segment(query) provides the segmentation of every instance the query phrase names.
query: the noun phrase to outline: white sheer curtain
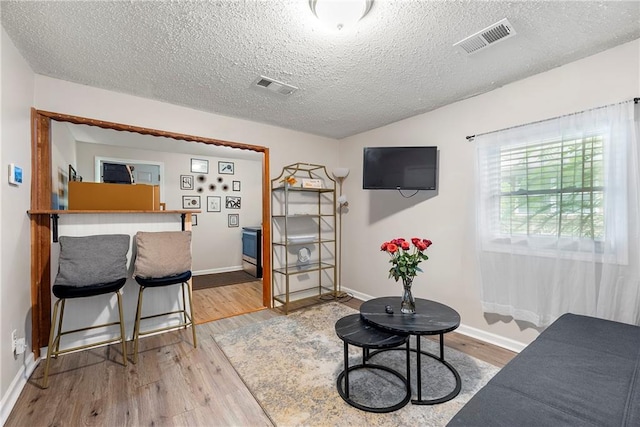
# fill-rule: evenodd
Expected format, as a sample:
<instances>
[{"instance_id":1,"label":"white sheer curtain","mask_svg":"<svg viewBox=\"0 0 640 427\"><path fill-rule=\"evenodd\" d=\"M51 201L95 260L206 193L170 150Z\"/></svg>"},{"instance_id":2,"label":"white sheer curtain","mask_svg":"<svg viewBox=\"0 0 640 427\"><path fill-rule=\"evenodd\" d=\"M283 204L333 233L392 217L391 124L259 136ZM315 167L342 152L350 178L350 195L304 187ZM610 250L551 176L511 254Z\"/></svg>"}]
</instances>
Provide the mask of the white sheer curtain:
<instances>
[{"instance_id":1,"label":"white sheer curtain","mask_svg":"<svg viewBox=\"0 0 640 427\"><path fill-rule=\"evenodd\" d=\"M637 106L630 101L475 137L477 147L476 181L477 185L477 208L476 235L478 261L484 311L509 316L544 327L566 312L590 315L640 325L640 185ZM519 153L517 162L530 161L532 150L554 141L583 141L598 137L601 163L599 170L600 185L591 184L592 189L598 187L600 196L597 203L584 204L584 198L596 198L590 191L574 193L583 199L578 215L584 215L585 206L589 206L600 231L588 237L581 231L565 231L565 225L576 213L561 212L561 204L547 203L544 208L536 211L536 201L556 197L560 200L575 189L530 191L514 177L510 183L505 176L505 164L509 163L508 153ZM509 210L504 204L506 192L524 203L523 214L518 207ZM528 172L548 170L541 166L549 162L544 155L537 155L537 168ZM544 209L544 222L535 218ZM555 162L563 166L567 160L562 158ZM511 223L518 223L519 227L511 227ZM522 221L528 214L530 219Z\"/></svg>"}]
</instances>

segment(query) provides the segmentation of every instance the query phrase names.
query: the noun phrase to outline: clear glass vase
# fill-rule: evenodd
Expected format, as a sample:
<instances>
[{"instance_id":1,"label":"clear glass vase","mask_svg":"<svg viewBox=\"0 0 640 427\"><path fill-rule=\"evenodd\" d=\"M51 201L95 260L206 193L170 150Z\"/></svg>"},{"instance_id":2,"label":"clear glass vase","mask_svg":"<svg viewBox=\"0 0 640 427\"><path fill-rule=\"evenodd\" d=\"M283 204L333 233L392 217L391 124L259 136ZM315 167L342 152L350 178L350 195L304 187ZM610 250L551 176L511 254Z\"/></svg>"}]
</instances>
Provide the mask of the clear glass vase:
<instances>
[{"instance_id":1,"label":"clear glass vase","mask_svg":"<svg viewBox=\"0 0 640 427\"><path fill-rule=\"evenodd\" d=\"M401 304L401 313L411 314L415 313L415 301L411 291L413 277L407 277L403 279L403 294Z\"/></svg>"}]
</instances>

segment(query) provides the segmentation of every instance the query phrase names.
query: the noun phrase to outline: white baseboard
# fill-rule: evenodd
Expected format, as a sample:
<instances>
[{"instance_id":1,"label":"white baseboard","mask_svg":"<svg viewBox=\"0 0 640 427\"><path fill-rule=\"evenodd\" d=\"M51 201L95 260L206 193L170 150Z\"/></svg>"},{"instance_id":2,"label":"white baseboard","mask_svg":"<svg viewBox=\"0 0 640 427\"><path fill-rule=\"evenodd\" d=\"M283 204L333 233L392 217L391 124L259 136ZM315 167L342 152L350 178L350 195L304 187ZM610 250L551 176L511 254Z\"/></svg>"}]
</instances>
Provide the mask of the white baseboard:
<instances>
[{"instance_id":1,"label":"white baseboard","mask_svg":"<svg viewBox=\"0 0 640 427\"><path fill-rule=\"evenodd\" d=\"M353 297L359 299L363 301L367 301L371 299L376 298L375 297L355 291L351 289L344 287L341 288L342 291L347 293L353 295Z\"/></svg>"},{"instance_id":2,"label":"white baseboard","mask_svg":"<svg viewBox=\"0 0 640 427\"><path fill-rule=\"evenodd\" d=\"M481 341L507 349L518 353L526 347L526 344L488 332L462 324L455 331L459 333ZM342 290L363 301L367 301L375 297L365 294L343 287Z\"/></svg>"},{"instance_id":3,"label":"white baseboard","mask_svg":"<svg viewBox=\"0 0 640 427\"><path fill-rule=\"evenodd\" d=\"M210 274L222 273L241 270L243 269L242 265L237 266L228 267L212 269L193 271L191 275L196 276Z\"/></svg>"},{"instance_id":4,"label":"white baseboard","mask_svg":"<svg viewBox=\"0 0 640 427\"><path fill-rule=\"evenodd\" d=\"M520 342L472 327L462 324L456 329L456 332L484 342L498 346L517 353L521 352L527 345Z\"/></svg>"},{"instance_id":5,"label":"white baseboard","mask_svg":"<svg viewBox=\"0 0 640 427\"><path fill-rule=\"evenodd\" d=\"M20 394L37 365L32 352L25 356L25 361L11 383L7 391L0 402L0 425L5 425L6 422Z\"/></svg>"}]
</instances>

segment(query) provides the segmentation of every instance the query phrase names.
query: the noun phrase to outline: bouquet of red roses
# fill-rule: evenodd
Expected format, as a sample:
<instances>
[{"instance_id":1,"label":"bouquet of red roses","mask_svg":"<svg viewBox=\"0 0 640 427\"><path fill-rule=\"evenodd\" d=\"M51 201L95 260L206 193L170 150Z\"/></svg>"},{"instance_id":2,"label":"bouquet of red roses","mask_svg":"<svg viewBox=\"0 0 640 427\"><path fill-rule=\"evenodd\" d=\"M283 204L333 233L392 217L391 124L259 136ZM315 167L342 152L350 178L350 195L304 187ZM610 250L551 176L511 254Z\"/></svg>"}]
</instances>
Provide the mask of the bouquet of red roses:
<instances>
[{"instance_id":1,"label":"bouquet of red roses","mask_svg":"<svg viewBox=\"0 0 640 427\"><path fill-rule=\"evenodd\" d=\"M389 254L391 258L389 262L393 264L389 272L389 277L393 277L397 282L400 277L404 281L408 278L413 279L417 273L422 271L419 267L420 262L424 260L428 260L428 256L424 253L432 243L429 239L413 238L409 242L403 238L397 238L385 243L381 244L381 250Z\"/></svg>"}]
</instances>

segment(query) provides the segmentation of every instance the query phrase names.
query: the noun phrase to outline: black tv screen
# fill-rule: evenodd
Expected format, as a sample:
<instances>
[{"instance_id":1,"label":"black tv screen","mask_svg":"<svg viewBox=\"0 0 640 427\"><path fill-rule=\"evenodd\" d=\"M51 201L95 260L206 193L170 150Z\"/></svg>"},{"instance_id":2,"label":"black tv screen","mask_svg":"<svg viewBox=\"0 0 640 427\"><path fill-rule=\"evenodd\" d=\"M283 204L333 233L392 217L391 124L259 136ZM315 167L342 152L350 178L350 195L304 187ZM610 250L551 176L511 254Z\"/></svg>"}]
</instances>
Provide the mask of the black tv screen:
<instances>
[{"instance_id":1,"label":"black tv screen","mask_svg":"<svg viewBox=\"0 0 640 427\"><path fill-rule=\"evenodd\" d=\"M114 183L131 184L133 183L133 179L131 171L131 167L129 165L113 163L106 163L106 161L103 165L103 183Z\"/></svg>"},{"instance_id":2,"label":"black tv screen","mask_svg":"<svg viewBox=\"0 0 640 427\"><path fill-rule=\"evenodd\" d=\"M437 146L416 146L412 147L364 147L363 177L363 189L396 189L419 190L435 190L437 174Z\"/></svg>"}]
</instances>

